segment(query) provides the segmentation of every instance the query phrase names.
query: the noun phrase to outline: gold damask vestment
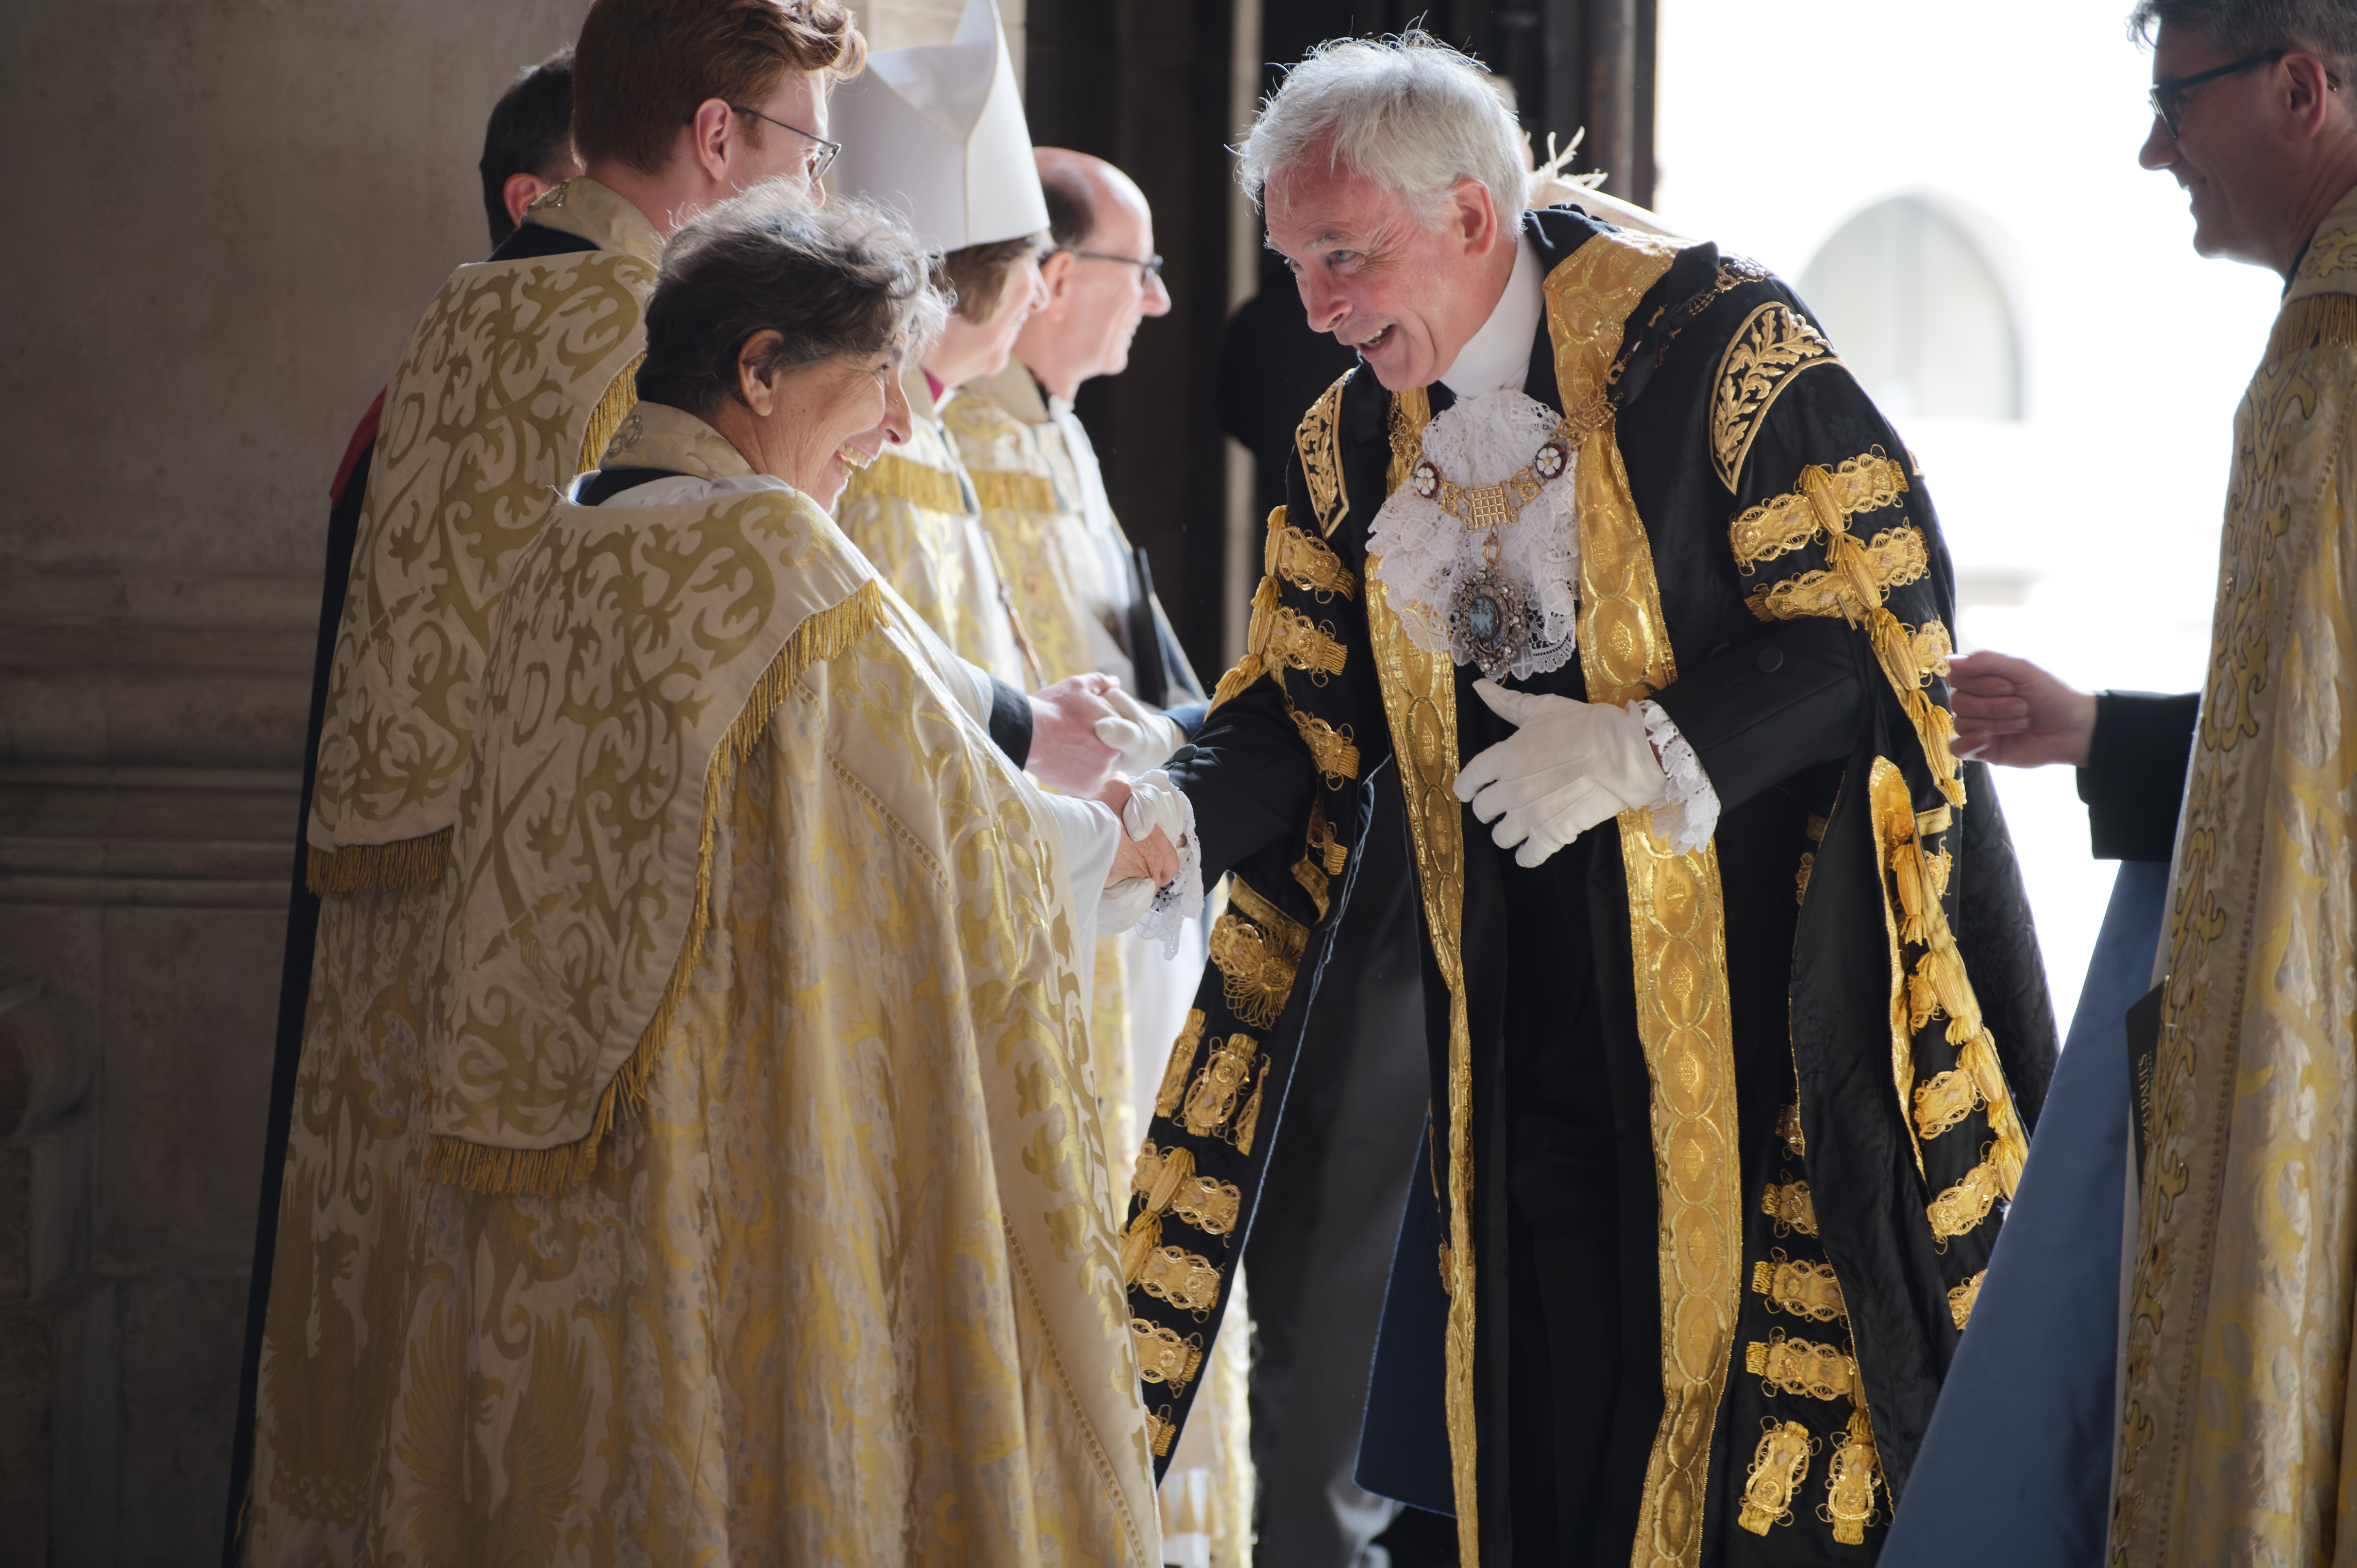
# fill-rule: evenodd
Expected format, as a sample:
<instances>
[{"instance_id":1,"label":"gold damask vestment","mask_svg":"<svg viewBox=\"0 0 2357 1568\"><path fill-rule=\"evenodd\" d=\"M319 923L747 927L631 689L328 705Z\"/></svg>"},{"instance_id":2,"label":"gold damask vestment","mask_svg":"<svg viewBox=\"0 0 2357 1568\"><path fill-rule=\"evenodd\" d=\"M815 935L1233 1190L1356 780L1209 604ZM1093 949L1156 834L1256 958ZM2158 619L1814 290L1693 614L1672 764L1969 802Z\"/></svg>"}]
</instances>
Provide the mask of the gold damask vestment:
<instances>
[{"instance_id":1,"label":"gold damask vestment","mask_svg":"<svg viewBox=\"0 0 2357 1568\"><path fill-rule=\"evenodd\" d=\"M326 898L288 1165L261 1390L249 1562L1153 1564L1160 1562L1135 1359L1128 1351L1075 948L1086 939L1054 824L940 673L943 653L805 498L775 488L673 506L559 507L518 568L487 651L479 718L446 870L433 884ZM630 462L716 479L748 470L687 415L648 407L616 444Z\"/></svg>"},{"instance_id":2,"label":"gold damask vestment","mask_svg":"<svg viewBox=\"0 0 2357 1568\"><path fill-rule=\"evenodd\" d=\"M2357 1409L2351 1406L2350 1339L2357 1305L2357 860L2351 822L2357 734L2352 724L2357 626L2357 191L2330 211L2293 276L2263 359L2238 410L2211 653L2175 854L2160 959L2165 986L2129 1303L2112 1561L2124 1565L2342 1563L2357 1541Z\"/></svg>"}]
</instances>

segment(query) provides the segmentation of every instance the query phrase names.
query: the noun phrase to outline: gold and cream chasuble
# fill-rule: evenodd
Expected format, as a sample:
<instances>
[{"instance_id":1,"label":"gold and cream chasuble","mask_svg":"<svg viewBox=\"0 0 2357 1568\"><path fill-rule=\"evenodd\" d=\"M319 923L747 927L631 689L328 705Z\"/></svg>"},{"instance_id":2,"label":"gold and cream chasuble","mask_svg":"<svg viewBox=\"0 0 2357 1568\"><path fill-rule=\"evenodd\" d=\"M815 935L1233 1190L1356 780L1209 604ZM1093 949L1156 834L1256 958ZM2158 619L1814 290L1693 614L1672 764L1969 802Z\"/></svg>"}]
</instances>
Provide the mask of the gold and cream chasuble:
<instances>
[{"instance_id":1,"label":"gold and cream chasuble","mask_svg":"<svg viewBox=\"0 0 2357 1568\"><path fill-rule=\"evenodd\" d=\"M635 399L634 371L644 351L643 306L653 287L663 240L632 204L586 177L554 187L532 206L530 222L595 242L596 250L458 267L417 324L388 387L334 652L308 835L310 886L318 893L407 886L439 874L471 745L483 660L502 584L545 522L558 489L597 461Z\"/></svg>"},{"instance_id":2,"label":"gold and cream chasuble","mask_svg":"<svg viewBox=\"0 0 2357 1568\"><path fill-rule=\"evenodd\" d=\"M982 522L1048 682L1094 671L1124 673L1128 664L1119 649L1129 599L1108 584L1105 556L1092 535L1077 460L1026 366L1012 358L1003 371L967 382L942 402L942 420L979 500ZM1109 1148L1123 1169L1136 1157L1145 1132L1136 1100L1184 1022L1204 960L1192 929L1177 960L1164 958L1159 944L1109 935L1099 939L1091 1033ZM1178 1443L1161 1489L1166 1530L1210 1536L1212 1568L1249 1568L1253 1492L1247 1397L1246 1336L1238 1334L1217 1345L1203 1402Z\"/></svg>"},{"instance_id":3,"label":"gold and cream chasuble","mask_svg":"<svg viewBox=\"0 0 2357 1568\"><path fill-rule=\"evenodd\" d=\"M2357 1410L2349 1371L2357 1293L2357 850L2351 824L2357 752L2357 190L2330 209L2292 278L2263 359L2237 413L2211 653L2183 806L2158 967L2165 988L2129 1300L2112 1561L2122 1565L2346 1563L2357 1550Z\"/></svg>"},{"instance_id":4,"label":"gold and cream chasuble","mask_svg":"<svg viewBox=\"0 0 2357 1568\"><path fill-rule=\"evenodd\" d=\"M676 506L560 508L520 564L486 662L479 734L445 874L396 894L329 896L322 916L260 1389L253 1563L1159 1563L1135 1362L1128 1350L1075 947L1086 939L1053 822L952 692L961 677L823 515L792 491L768 489ZM634 426L633 460L716 478L747 470L719 439L664 444Z\"/></svg>"}]
</instances>

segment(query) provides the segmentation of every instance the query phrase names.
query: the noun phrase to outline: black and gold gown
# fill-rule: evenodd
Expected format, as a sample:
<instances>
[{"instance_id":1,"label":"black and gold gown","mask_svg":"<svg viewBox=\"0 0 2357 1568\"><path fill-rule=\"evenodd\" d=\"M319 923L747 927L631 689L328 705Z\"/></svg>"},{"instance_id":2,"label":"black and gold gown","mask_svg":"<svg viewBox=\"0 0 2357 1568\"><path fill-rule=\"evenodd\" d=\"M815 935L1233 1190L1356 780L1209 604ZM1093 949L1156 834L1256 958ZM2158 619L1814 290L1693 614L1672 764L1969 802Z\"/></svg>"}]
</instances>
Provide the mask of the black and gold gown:
<instances>
[{"instance_id":1,"label":"black and gold gown","mask_svg":"<svg viewBox=\"0 0 2357 1568\"><path fill-rule=\"evenodd\" d=\"M1402 1233L1440 1240L1394 1263L1370 1411L1422 1380L1448 1435L1436 1496L1453 1504L1466 1563L1765 1564L1873 1560L1980 1283L2055 1057L2054 1022L2009 837L1982 768L1952 761L1944 681L1953 585L1934 514L1909 454L1784 285L1750 263L1550 210L1525 219L1547 279L1525 392L1564 416L1581 535L1577 659L1522 688L1617 703L1651 695L1693 746L1724 809L1712 843L1681 855L1631 811L1526 871L1449 792L1462 764L1511 732L1469 689L1478 671L1411 642L1366 555L1371 520L1413 464L1446 387L1387 393L1363 368L1338 381L1306 416L1269 534L1246 657L1223 680L1202 733L1168 765L1196 808L1207 876L1233 874L1198 1005L1170 1058L1134 1185L1123 1257L1155 1448L1167 1454L1221 1318L1321 969L1358 861L1375 789L1402 791L1420 895L1433 1106L1427 1155ZM1418 1434L1371 1418L1361 1459Z\"/></svg>"}]
</instances>

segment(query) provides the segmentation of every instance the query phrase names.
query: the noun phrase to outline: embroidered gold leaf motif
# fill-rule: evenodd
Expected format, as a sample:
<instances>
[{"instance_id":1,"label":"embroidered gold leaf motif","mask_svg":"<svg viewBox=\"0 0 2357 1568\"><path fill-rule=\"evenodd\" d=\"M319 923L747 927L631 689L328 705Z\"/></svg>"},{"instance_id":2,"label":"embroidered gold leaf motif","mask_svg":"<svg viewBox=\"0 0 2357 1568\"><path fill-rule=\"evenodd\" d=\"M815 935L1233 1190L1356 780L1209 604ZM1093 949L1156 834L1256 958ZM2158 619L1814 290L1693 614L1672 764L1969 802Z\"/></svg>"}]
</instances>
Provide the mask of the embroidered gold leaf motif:
<instances>
[{"instance_id":1,"label":"embroidered gold leaf motif","mask_svg":"<svg viewBox=\"0 0 2357 1568\"><path fill-rule=\"evenodd\" d=\"M1841 618L1857 625L1878 610L1888 589L1918 580L1929 568L1928 550L1921 532L1910 523L1881 532L1858 549L1862 571L1809 571L1752 594L1746 602L1754 615L1763 621L1793 619L1805 617Z\"/></svg>"},{"instance_id":2,"label":"embroidered gold leaf motif","mask_svg":"<svg viewBox=\"0 0 2357 1568\"><path fill-rule=\"evenodd\" d=\"M1928 1141L1936 1138L1957 1124L1981 1103L1982 1097L1970 1074L1961 1069L1939 1073L1917 1087L1913 1091L1914 1114L1920 1136Z\"/></svg>"},{"instance_id":3,"label":"embroidered gold leaf motif","mask_svg":"<svg viewBox=\"0 0 2357 1568\"><path fill-rule=\"evenodd\" d=\"M1853 1359L1832 1345L1786 1337L1779 1328L1765 1341L1751 1341L1746 1348L1746 1370L1761 1378L1767 1392L1807 1396L1828 1401L1851 1399L1857 1387L1857 1366Z\"/></svg>"},{"instance_id":4,"label":"embroidered gold leaf motif","mask_svg":"<svg viewBox=\"0 0 2357 1568\"><path fill-rule=\"evenodd\" d=\"M1877 1521L1876 1492L1881 1481L1878 1460L1867 1412L1862 1406L1852 1412L1846 1434L1828 1463L1828 1498L1820 1517L1832 1525L1835 1541L1848 1545L1863 1545L1865 1530Z\"/></svg>"},{"instance_id":5,"label":"embroidered gold leaf motif","mask_svg":"<svg viewBox=\"0 0 2357 1568\"><path fill-rule=\"evenodd\" d=\"M1340 403L1351 373L1347 372L1327 389L1307 413L1297 430L1296 443L1305 482L1322 535L1329 536L1349 504L1338 448L1337 431Z\"/></svg>"},{"instance_id":6,"label":"embroidered gold leaf motif","mask_svg":"<svg viewBox=\"0 0 2357 1568\"><path fill-rule=\"evenodd\" d=\"M1828 1323L1846 1316L1840 1287L1829 1262L1789 1260L1781 1251L1771 1253L1771 1260L1754 1263L1753 1290L1768 1298L1769 1308Z\"/></svg>"},{"instance_id":7,"label":"embroidered gold leaf motif","mask_svg":"<svg viewBox=\"0 0 2357 1568\"><path fill-rule=\"evenodd\" d=\"M1818 1233L1813 1200L1807 1181L1797 1181L1787 1184L1770 1183L1763 1187L1761 1204L1762 1211L1775 1221L1777 1234L1781 1236L1793 1231L1813 1237Z\"/></svg>"},{"instance_id":8,"label":"embroidered gold leaf motif","mask_svg":"<svg viewBox=\"0 0 2357 1568\"><path fill-rule=\"evenodd\" d=\"M1170 1203L1169 1213L1210 1235L1223 1236L1232 1231L1240 1211L1241 1193L1236 1185L1197 1175L1180 1182Z\"/></svg>"},{"instance_id":9,"label":"embroidered gold leaf motif","mask_svg":"<svg viewBox=\"0 0 2357 1568\"><path fill-rule=\"evenodd\" d=\"M1775 400L1796 372L1817 364L1838 363L1829 345L1812 325L1780 301L1755 308L1732 336L1717 372L1710 424L1713 464L1728 492L1734 492L1747 454Z\"/></svg>"},{"instance_id":10,"label":"embroidered gold leaf motif","mask_svg":"<svg viewBox=\"0 0 2357 1568\"><path fill-rule=\"evenodd\" d=\"M1287 579L1325 604L1338 595L1346 599L1355 598L1356 581L1353 574L1322 540L1290 526L1286 521L1286 509L1281 506L1270 513L1265 547L1265 575Z\"/></svg>"},{"instance_id":11,"label":"embroidered gold leaf motif","mask_svg":"<svg viewBox=\"0 0 2357 1568\"><path fill-rule=\"evenodd\" d=\"M1797 487L1747 510L1729 527L1730 544L1739 566L1748 574L1758 565L1824 536L1824 530L1813 497ZM1826 495L1844 519L1887 508L1909 491L1906 478L1897 462L1877 449L1814 471L1825 476Z\"/></svg>"},{"instance_id":12,"label":"embroidered gold leaf motif","mask_svg":"<svg viewBox=\"0 0 2357 1568\"><path fill-rule=\"evenodd\" d=\"M1797 1104L1785 1106L1780 1114L1777 1131L1795 1158L1803 1158L1805 1155L1805 1140L1803 1133Z\"/></svg>"},{"instance_id":13,"label":"embroidered gold leaf motif","mask_svg":"<svg viewBox=\"0 0 2357 1568\"><path fill-rule=\"evenodd\" d=\"M1975 1273L1948 1292L1948 1302L1954 1326L1960 1331L1965 1328L1986 1276L1986 1270Z\"/></svg>"},{"instance_id":14,"label":"embroidered gold leaf motif","mask_svg":"<svg viewBox=\"0 0 2357 1568\"><path fill-rule=\"evenodd\" d=\"M1208 1136L1223 1127L1235 1106L1257 1052L1257 1045L1249 1036L1235 1034L1213 1049L1185 1099L1183 1120L1186 1130L1196 1136Z\"/></svg>"},{"instance_id":15,"label":"embroidered gold leaf motif","mask_svg":"<svg viewBox=\"0 0 2357 1568\"><path fill-rule=\"evenodd\" d=\"M1173 1046L1156 1099L1156 1112L1168 1118L1177 1113L1207 1021L1205 1013L1200 1009L1190 1009L1181 1031Z\"/></svg>"},{"instance_id":16,"label":"embroidered gold leaf motif","mask_svg":"<svg viewBox=\"0 0 2357 1568\"><path fill-rule=\"evenodd\" d=\"M1200 1316L1218 1303L1221 1272L1205 1258L1175 1247L1163 1247L1149 1253L1135 1283L1148 1294Z\"/></svg>"},{"instance_id":17,"label":"embroidered gold leaf motif","mask_svg":"<svg viewBox=\"0 0 2357 1568\"><path fill-rule=\"evenodd\" d=\"M1194 1337L1183 1341L1171 1328L1133 1317L1129 1326L1143 1381L1182 1387L1193 1379L1200 1366L1204 1351Z\"/></svg>"},{"instance_id":18,"label":"embroidered gold leaf motif","mask_svg":"<svg viewBox=\"0 0 2357 1568\"><path fill-rule=\"evenodd\" d=\"M1818 1444L1799 1423L1763 1419L1763 1434L1748 1475L1738 1522L1743 1529L1765 1536L1772 1526L1792 1524L1791 1506L1805 1477L1808 1462Z\"/></svg>"},{"instance_id":19,"label":"embroidered gold leaf motif","mask_svg":"<svg viewBox=\"0 0 2357 1568\"><path fill-rule=\"evenodd\" d=\"M1996 1166L1986 1159L1971 1170L1960 1182L1943 1191L1927 1206L1927 1214L1934 1237L1942 1242L1970 1231L1986 1217L2000 1192L2000 1179Z\"/></svg>"},{"instance_id":20,"label":"embroidered gold leaf motif","mask_svg":"<svg viewBox=\"0 0 2357 1568\"><path fill-rule=\"evenodd\" d=\"M1215 923L1208 944L1211 960L1222 973L1224 1000L1241 1021L1264 1029L1274 1024L1288 999L1297 966L1306 950L1308 931L1238 879L1232 883L1231 906Z\"/></svg>"}]
</instances>

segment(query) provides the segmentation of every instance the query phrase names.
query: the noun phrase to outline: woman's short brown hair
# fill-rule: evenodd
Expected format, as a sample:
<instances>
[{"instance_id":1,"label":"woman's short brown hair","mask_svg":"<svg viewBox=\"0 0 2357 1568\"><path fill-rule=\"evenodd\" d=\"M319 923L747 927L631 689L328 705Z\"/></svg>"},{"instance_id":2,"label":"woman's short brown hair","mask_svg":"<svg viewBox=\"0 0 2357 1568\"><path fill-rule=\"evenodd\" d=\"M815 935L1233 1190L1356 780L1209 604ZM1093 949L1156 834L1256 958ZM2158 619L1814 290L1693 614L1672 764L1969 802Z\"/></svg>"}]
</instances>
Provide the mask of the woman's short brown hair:
<instances>
[{"instance_id":1,"label":"woman's short brown hair","mask_svg":"<svg viewBox=\"0 0 2357 1568\"><path fill-rule=\"evenodd\" d=\"M635 378L639 397L706 417L726 399L742 399L737 365L747 342L772 329L780 339L754 367L762 378L843 355L875 355L906 334L912 362L941 327L946 306L929 281L929 261L907 226L890 211L857 198L839 198L813 211L774 180L707 209L679 230L666 248L646 316L648 349Z\"/></svg>"},{"instance_id":2,"label":"woman's short brown hair","mask_svg":"<svg viewBox=\"0 0 2357 1568\"><path fill-rule=\"evenodd\" d=\"M659 174L673 156L679 131L707 100L717 99L735 106L764 103L785 71L826 72L838 79L855 76L865 64L867 45L840 0L595 0L584 22L574 59L573 140L584 164L610 158L646 174ZM759 145L759 124L748 129Z\"/></svg>"},{"instance_id":3,"label":"woman's short brown hair","mask_svg":"<svg viewBox=\"0 0 2357 1568\"><path fill-rule=\"evenodd\" d=\"M941 256L936 284L952 297L954 312L963 319L979 326L994 318L1003 305L1013 271L1026 256L1038 254L1047 247L1048 234L1044 232L963 247Z\"/></svg>"}]
</instances>

